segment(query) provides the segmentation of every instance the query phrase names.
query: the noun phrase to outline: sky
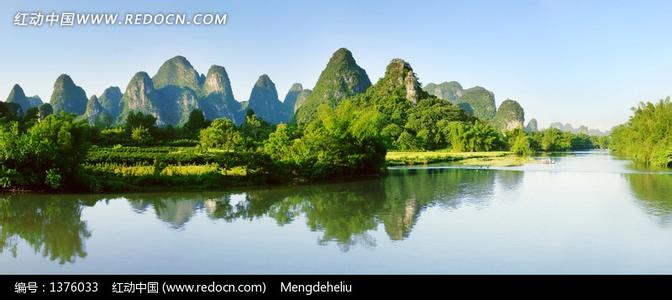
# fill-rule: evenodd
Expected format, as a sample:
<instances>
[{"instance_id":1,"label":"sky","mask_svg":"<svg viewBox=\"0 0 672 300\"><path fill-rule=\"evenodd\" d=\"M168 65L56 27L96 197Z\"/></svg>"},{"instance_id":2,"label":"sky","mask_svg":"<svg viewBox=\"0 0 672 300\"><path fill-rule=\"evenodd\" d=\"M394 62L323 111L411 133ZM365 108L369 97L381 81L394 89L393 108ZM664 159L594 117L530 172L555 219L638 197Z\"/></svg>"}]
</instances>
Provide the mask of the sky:
<instances>
[{"instance_id":1,"label":"sky","mask_svg":"<svg viewBox=\"0 0 672 300\"><path fill-rule=\"evenodd\" d=\"M411 64L423 84L456 80L465 87L482 86L494 92L497 104L507 99L517 100L524 107L526 119L536 118L542 128L555 121L605 130L628 120L632 107L643 101L655 101L672 95L672 1L566 0L473 0L453 1L329 0L131 1L3 1L0 6L0 99L4 99L15 83L20 84L27 95L37 95L48 102L56 77L65 72L90 95L98 95L108 86L119 86L123 91L135 72L146 70L152 77L164 61L176 55L184 55L200 73L206 73L210 65L217 64L226 67L237 101L247 100L254 84L261 74L267 74L275 82L281 101L294 81L311 90L332 53L342 46L350 49L359 65L365 69L373 83L383 76L386 65L394 58L402 58ZM19 27L12 23L17 12L37 12L109 13L228 13L227 24L222 26L154 25L47 27Z\"/></svg>"}]
</instances>

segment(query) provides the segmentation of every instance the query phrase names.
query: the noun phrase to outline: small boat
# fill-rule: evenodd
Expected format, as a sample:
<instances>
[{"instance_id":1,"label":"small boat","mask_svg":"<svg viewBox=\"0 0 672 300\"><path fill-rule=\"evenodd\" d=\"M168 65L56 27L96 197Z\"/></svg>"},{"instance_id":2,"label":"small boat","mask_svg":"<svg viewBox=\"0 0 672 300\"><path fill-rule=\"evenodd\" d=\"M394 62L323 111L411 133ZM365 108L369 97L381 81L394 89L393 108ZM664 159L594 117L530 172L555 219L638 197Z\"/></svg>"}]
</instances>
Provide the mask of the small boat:
<instances>
[{"instance_id":1,"label":"small boat","mask_svg":"<svg viewBox=\"0 0 672 300\"><path fill-rule=\"evenodd\" d=\"M550 158L545 158L539 161L542 164L555 164L555 161Z\"/></svg>"}]
</instances>

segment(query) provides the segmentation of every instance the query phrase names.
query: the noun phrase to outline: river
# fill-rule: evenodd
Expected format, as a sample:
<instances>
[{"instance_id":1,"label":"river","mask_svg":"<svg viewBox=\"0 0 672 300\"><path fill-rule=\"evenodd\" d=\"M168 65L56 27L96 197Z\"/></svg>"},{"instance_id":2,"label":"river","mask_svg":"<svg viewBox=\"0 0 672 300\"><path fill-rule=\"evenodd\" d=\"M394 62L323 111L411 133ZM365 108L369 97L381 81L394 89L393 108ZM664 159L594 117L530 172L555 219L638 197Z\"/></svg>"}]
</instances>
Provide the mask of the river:
<instances>
[{"instance_id":1,"label":"river","mask_svg":"<svg viewBox=\"0 0 672 300\"><path fill-rule=\"evenodd\" d=\"M386 178L352 182L209 192L95 195L0 194L0 274L30 273L235 274L247 273L354 274L526 274L566 273L571 274L607 274L672 273L672 175L668 171L634 169L628 161L598 151L572 154L554 158L555 164L528 164L518 167L488 168L465 168L449 165L391 168Z\"/></svg>"}]
</instances>

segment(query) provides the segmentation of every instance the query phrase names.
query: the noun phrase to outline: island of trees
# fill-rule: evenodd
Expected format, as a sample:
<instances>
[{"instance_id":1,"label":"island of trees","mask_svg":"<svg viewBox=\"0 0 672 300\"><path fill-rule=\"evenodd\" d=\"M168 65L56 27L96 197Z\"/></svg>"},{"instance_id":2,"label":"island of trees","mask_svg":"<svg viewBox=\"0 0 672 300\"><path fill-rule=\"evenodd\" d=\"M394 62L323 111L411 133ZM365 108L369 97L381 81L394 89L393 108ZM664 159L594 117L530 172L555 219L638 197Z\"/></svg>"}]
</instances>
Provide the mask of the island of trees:
<instances>
[{"instance_id":1,"label":"island of trees","mask_svg":"<svg viewBox=\"0 0 672 300\"><path fill-rule=\"evenodd\" d=\"M505 100L496 108L493 93L481 87L464 89L456 82L422 85L410 65L401 59L392 59L383 76L374 85L347 49L340 49L334 53L312 91L294 84L281 102L274 84L266 74L259 77L247 102L234 100L228 75L222 66L212 66L206 75L199 74L184 57L178 56L165 62L153 78L143 71L135 74L123 93L117 87L110 87L98 96L86 97L86 92L65 74L57 78L49 104L36 97L27 97L19 85L15 85L5 102L0 103L0 189L9 190L102 192L107 191L162 189L167 187L218 188L237 185L265 184L385 175L387 151L444 151L461 152L504 151L523 158L537 152L581 150L607 147L608 137L589 134L588 130L570 132L556 127L538 131L534 118L526 127L523 108L514 100ZM639 131L631 123L641 115L649 115L643 107L630 122L614 131L615 148L627 155L634 151L623 145L623 137Z\"/></svg>"}]
</instances>

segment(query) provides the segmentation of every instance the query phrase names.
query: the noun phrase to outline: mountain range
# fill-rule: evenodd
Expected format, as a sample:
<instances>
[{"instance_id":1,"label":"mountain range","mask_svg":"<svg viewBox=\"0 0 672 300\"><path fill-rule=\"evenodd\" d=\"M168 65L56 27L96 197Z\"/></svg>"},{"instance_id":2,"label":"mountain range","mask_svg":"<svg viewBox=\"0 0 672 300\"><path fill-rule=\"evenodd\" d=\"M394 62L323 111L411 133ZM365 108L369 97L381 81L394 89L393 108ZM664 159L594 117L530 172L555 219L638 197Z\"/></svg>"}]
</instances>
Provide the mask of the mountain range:
<instances>
[{"instance_id":1,"label":"mountain range","mask_svg":"<svg viewBox=\"0 0 672 300\"><path fill-rule=\"evenodd\" d=\"M223 66L212 65L206 75L198 72L184 56L176 56L164 62L153 77L144 71L137 72L130 80L123 91L118 87L109 87L100 94L90 96L67 75L63 74L56 79L49 103L55 113L63 111L80 115L91 124L107 125L122 123L130 112L138 111L155 116L159 126L185 124L192 109L200 109L207 119L228 118L238 124L243 122L247 109L253 109L257 116L273 124L293 122L300 124L309 122L315 115L318 107L324 103L333 108L343 99L366 92L372 84L365 70L359 66L349 50L342 47L334 53L321 73L313 89L306 89L299 83L293 84L281 102L274 83L268 75L262 74L255 83L248 99L240 102L234 97L228 73ZM402 60L393 60L386 73L395 72L404 75L394 77L407 93L405 97L414 103L424 92L455 104L471 115L492 123L502 129L524 128L525 117L523 108L514 100L506 99L497 109L494 93L480 86L465 89L456 81L445 82L438 84L430 83L422 87L407 63ZM5 102L16 104L20 113L24 113L29 109L43 104L38 96L28 97L17 83L12 89Z\"/></svg>"}]
</instances>

